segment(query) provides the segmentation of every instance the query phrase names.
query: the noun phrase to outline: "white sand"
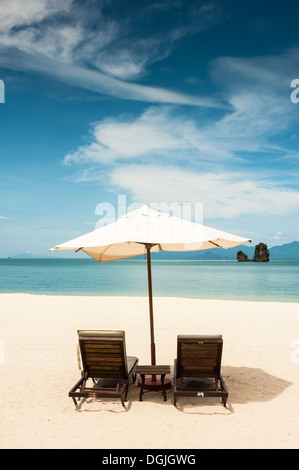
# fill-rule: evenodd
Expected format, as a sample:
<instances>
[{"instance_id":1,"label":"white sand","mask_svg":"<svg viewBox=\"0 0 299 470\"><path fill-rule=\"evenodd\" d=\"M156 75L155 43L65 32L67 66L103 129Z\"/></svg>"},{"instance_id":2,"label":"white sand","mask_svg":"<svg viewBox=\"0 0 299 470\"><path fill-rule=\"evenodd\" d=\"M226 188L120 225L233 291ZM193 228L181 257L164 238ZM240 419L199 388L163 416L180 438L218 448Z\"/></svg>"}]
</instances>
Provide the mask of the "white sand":
<instances>
[{"instance_id":1,"label":"white sand","mask_svg":"<svg viewBox=\"0 0 299 470\"><path fill-rule=\"evenodd\" d=\"M8 449L52 448L144 449L257 448L299 448L299 303L280 303L154 298L154 310L157 363L170 365L173 372L173 361L176 356L176 339L178 334L223 334L224 343L222 373L229 392L228 407L224 409L219 398L179 399L177 409L173 405L172 391L168 391L168 399L165 403L159 393L147 392L142 403L138 399L139 387L135 384L130 387L126 409L118 401L87 399L77 411L68 392L80 377L76 358L77 329L122 329L126 331L127 355L138 355L140 364L150 364L148 298L106 297L40 296L20 294L2 294L0 298L0 365L1 381L0 404L0 447Z\"/></svg>"}]
</instances>

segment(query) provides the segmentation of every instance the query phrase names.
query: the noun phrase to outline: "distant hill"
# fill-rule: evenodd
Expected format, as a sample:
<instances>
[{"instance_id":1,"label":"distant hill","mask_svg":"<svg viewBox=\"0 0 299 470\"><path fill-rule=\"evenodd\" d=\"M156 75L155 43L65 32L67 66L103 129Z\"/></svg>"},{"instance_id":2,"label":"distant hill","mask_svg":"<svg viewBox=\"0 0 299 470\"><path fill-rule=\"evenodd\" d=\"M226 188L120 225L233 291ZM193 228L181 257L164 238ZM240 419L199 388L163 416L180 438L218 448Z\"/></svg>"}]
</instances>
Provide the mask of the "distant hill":
<instances>
[{"instance_id":1,"label":"distant hill","mask_svg":"<svg viewBox=\"0 0 299 470\"><path fill-rule=\"evenodd\" d=\"M21 254L23 253L19 254L15 255L9 257L11 258L15 258L13 259L17 258L20 259L29 258L27 259L32 258L38 258L38 256L30 254L25 253Z\"/></svg>"},{"instance_id":2,"label":"distant hill","mask_svg":"<svg viewBox=\"0 0 299 470\"><path fill-rule=\"evenodd\" d=\"M241 245L236 247L227 249L217 248L207 250L184 252L155 252L150 255L153 260L161 260L165 259L172 260L236 260L238 251L242 250L251 260L254 255L255 245L250 246L246 245ZM269 248L270 254L270 261L273 259L299 259L299 242L294 240L293 242L286 244ZM57 252L54 256L50 254L54 260L59 255L62 257L66 257L79 258L80 252L76 255L72 252ZM12 258L42 258L31 254L19 254L9 257ZM144 255L130 259L143 259ZM81 253L86 258L90 258L85 253Z\"/></svg>"},{"instance_id":3,"label":"distant hill","mask_svg":"<svg viewBox=\"0 0 299 470\"><path fill-rule=\"evenodd\" d=\"M209 260L216 260L227 259L236 260L238 250L243 251L251 260L254 255L255 246L240 245L240 246L227 249L217 248L209 250L205 250L194 252L158 252L152 254L152 259L164 259ZM299 242L295 241L291 243L269 248L270 255L270 259L299 259Z\"/></svg>"},{"instance_id":4,"label":"distant hill","mask_svg":"<svg viewBox=\"0 0 299 470\"><path fill-rule=\"evenodd\" d=\"M153 259L190 260L215 260L236 259L237 253L240 249L250 257L253 257L254 251L254 247L242 246L228 249L214 248L209 250L205 250L185 252L160 252L152 253L151 257Z\"/></svg>"},{"instance_id":5,"label":"distant hill","mask_svg":"<svg viewBox=\"0 0 299 470\"><path fill-rule=\"evenodd\" d=\"M285 244L280 246L276 246L269 249L270 253L270 259L299 259L299 241L295 241L288 244Z\"/></svg>"},{"instance_id":6,"label":"distant hill","mask_svg":"<svg viewBox=\"0 0 299 470\"><path fill-rule=\"evenodd\" d=\"M80 252L76 254L74 251L70 250L71 251L58 251L54 253L50 252L45 252L45 254L39 255L35 255L24 253L9 256L9 258L14 259L49 259L68 258L72 258L76 259L81 258L85 258L89 259L90 258L86 253L82 252Z\"/></svg>"}]
</instances>

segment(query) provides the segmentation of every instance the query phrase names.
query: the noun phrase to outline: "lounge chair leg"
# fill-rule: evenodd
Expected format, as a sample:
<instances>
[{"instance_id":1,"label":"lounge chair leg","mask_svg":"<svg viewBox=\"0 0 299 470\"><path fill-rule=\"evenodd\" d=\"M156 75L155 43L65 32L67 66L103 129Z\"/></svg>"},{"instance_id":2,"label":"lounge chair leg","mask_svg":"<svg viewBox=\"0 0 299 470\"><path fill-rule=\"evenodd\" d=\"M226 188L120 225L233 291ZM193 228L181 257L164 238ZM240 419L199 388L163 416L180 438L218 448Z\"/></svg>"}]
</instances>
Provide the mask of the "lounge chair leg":
<instances>
[{"instance_id":1,"label":"lounge chair leg","mask_svg":"<svg viewBox=\"0 0 299 470\"><path fill-rule=\"evenodd\" d=\"M72 397L73 400L76 407L78 406L77 402L75 398L76 397Z\"/></svg>"},{"instance_id":2,"label":"lounge chair leg","mask_svg":"<svg viewBox=\"0 0 299 470\"><path fill-rule=\"evenodd\" d=\"M86 384L88 377L88 373L86 372L85 371L84 378L80 391L83 392L85 391Z\"/></svg>"},{"instance_id":3,"label":"lounge chair leg","mask_svg":"<svg viewBox=\"0 0 299 470\"><path fill-rule=\"evenodd\" d=\"M164 382L165 374L162 374L161 377L162 395L163 393L164 401L168 400L167 399L166 390L165 391Z\"/></svg>"},{"instance_id":4,"label":"lounge chair leg","mask_svg":"<svg viewBox=\"0 0 299 470\"><path fill-rule=\"evenodd\" d=\"M124 402L126 399L126 397L124 401L124 394L122 394L121 397L121 402L123 407L125 407L125 403Z\"/></svg>"},{"instance_id":5,"label":"lounge chair leg","mask_svg":"<svg viewBox=\"0 0 299 470\"><path fill-rule=\"evenodd\" d=\"M128 383L125 389L125 397L124 401L126 402L127 401L127 397L129 384Z\"/></svg>"},{"instance_id":6,"label":"lounge chair leg","mask_svg":"<svg viewBox=\"0 0 299 470\"><path fill-rule=\"evenodd\" d=\"M144 374L140 374L141 376L141 381L142 379L140 390L139 397L139 401L142 401L143 390L145 382L145 376Z\"/></svg>"},{"instance_id":7,"label":"lounge chair leg","mask_svg":"<svg viewBox=\"0 0 299 470\"><path fill-rule=\"evenodd\" d=\"M173 389L174 402L174 406L176 406L176 400L177 384L177 361L175 358L174 363L174 380L173 387L174 391Z\"/></svg>"}]
</instances>

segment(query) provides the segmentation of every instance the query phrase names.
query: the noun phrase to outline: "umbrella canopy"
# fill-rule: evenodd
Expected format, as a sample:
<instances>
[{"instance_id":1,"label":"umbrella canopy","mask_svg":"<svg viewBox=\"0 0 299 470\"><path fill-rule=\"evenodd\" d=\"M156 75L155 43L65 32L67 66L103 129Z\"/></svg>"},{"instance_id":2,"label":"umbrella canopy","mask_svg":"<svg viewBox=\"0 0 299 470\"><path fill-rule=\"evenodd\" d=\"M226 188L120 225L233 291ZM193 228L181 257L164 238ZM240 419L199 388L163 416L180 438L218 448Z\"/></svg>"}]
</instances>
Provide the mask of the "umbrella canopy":
<instances>
[{"instance_id":1,"label":"umbrella canopy","mask_svg":"<svg viewBox=\"0 0 299 470\"><path fill-rule=\"evenodd\" d=\"M81 250L100 262L123 259L137 256L147 253L147 259L149 298L152 366L156 363L155 358L154 328L153 315L151 267L150 253L158 251L190 251L205 250L217 247L224 248L234 247L252 240L221 231L155 210L143 204L141 208L125 215L116 221L65 243L56 246L49 251L76 250Z\"/></svg>"},{"instance_id":2,"label":"umbrella canopy","mask_svg":"<svg viewBox=\"0 0 299 470\"><path fill-rule=\"evenodd\" d=\"M190 251L211 249L216 247L225 248L235 247L251 240L195 223L164 213L154 210L144 204L141 208L122 217L115 222L95 230L65 243L54 247L49 251L72 250L81 250L101 262L128 258L141 255L146 253L145 245L151 245L151 252L159 251Z\"/></svg>"}]
</instances>

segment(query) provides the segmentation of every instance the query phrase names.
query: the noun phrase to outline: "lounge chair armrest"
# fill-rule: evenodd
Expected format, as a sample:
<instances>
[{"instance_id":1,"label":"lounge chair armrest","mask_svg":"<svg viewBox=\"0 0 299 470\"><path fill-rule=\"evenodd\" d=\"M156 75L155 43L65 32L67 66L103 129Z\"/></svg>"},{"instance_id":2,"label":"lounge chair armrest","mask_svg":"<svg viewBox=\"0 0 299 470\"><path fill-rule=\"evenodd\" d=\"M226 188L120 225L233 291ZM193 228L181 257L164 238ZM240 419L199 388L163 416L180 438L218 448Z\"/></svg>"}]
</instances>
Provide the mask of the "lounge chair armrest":
<instances>
[{"instance_id":1,"label":"lounge chair armrest","mask_svg":"<svg viewBox=\"0 0 299 470\"><path fill-rule=\"evenodd\" d=\"M81 372L82 368L81 357L80 348L78 344L77 346L77 356L78 368Z\"/></svg>"},{"instance_id":2,"label":"lounge chair armrest","mask_svg":"<svg viewBox=\"0 0 299 470\"><path fill-rule=\"evenodd\" d=\"M129 382L129 381L132 376L137 365L139 361L139 359L137 358L135 358L135 363L134 361L133 365L129 371L128 370L128 375L127 382Z\"/></svg>"}]
</instances>

